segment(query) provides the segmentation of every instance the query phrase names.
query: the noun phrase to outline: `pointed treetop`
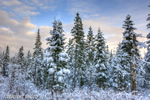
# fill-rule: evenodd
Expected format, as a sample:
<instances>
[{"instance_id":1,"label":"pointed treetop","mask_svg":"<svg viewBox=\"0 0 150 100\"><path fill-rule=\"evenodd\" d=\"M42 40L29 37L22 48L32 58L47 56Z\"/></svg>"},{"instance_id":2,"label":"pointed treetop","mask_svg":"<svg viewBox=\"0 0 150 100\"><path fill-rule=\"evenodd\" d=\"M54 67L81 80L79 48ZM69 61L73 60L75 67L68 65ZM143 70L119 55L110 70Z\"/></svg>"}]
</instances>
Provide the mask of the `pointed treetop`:
<instances>
[{"instance_id":1,"label":"pointed treetop","mask_svg":"<svg viewBox=\"0 0 150 100\"><path fill-rule=\"evenodd\" d=\"M28 51L27 56L27 58L31 57L31 53L29 49Z\"/></svg>"},{"instance_id":2,"label":"pointed treetop","mask_svg":"<svg viewBox=\"0 0 150 100\"><path fill-rule=\"evenodd\" d=\"M79 16L79 13L77 11L76 15Z\"/></svg>"},{"instance_id":3,"label":"pointed treetop","mask_svg":"<svg viewBox=\"0 0 150 100\"><path fill-rule=\"evenodd\" d=\"M39 34L40 30L38 27L38 32Z\"/></svg>"},{"instance_id":4,"label":"pointed treetop","mask_svg":"<svg viewBox=\"0 0 150 100\"><path fill-rule=\"evenodd\" d=\"M130 30L126 33L130 33L128 32L132 31L137 29L133 27L134 24L132 20L131 21L131 16L129 15L127 15L123 25L123 28L126 30Z\"/></svg>"},{"instance_id":5,"label":"pointed treetop","mask_svg":"<svg viewBox=\"0 0 150 100\"><path fill-rule=\"evenodd\" d=\"M101 35L103 35L101 30L102 29L98 28L98 32L97 37L104 37Z\"/></svg>"},{"instance_id":6,"label":"pointed treetop","mask_svg":"<svg viewBox=\"0 0 150 100\"><path fill-rule=\"evenodd\" d=\"M9 53L9 46L7 45L6 49L6 53L10 54Z\"/></svg>"},{"instance_id":7,"label":"pointed treetop","mask_svg":"<svg viewBox=\"0 0 150 100\"><path fill-rule=\"evenodd\" d=\"M90 31L92 31L92 27L90 25L89 30Z\"/></svg>"},{"instance_id":8,"label":"pointed treetop","mask_svg":"<svg viewBox=\"0 0 150 100\"><path fill-rule=\"evenodd\" d=\"M129 14L125 17L128 18L130 19L131 17Z\"/></svg>"},{"instance_id":9,"label":"pointed treetop","mask_svg":"<svg viewBox=\"0 0 150 100\"><path fill-rule=\"evenodd\" d=\"M101 33L101 30L99 26L98 31L98 33Z\"/></svg>"},{"instance_id":10,"label":"pointed treetop","mask_svg":"<svg viewBox=\"0 0 150 100\"><path fill-rule=\"evenodd\" d=\"M89 30L92 30L92 27L90 25Z\"/></svg>"},{"instance_id":11,"label":"pointed treetop","mask_svg":"<svg viewBox=\"0 0 150 100\"><path fill-rule=\"evenodd\" d=\"M4 58L6 61L7 63L9 60L9 46L6 47L5 57Z\"/></svg>"},{"instance_id":12,"label":"pointed treetop","mask_svg":"<svg viewBox=\"0 0 150 100\"><path fill-rule=\"evenodd\" d=\"M89 42L90 42L94 39L93 34L92 27L90 25L87 37L88 41Z\"/></svg>"},{"instance_id":13,"label":"pointed treetop","mask_svg":"<svg viewBox=\"0 0 150 100\"><path fill-rule=\"evenodd\" d=\"M35 47L34 49L42 48L41 47L42 44L40 38L41 40L40 33L40 29L38 29L36 38Z\"/></svg>"},{"instance_id":14,"label":"pointed treetop","mask_svg":"<svg viewBox=\"0 0 150 100\"><path fill-rule=\"evenodd\" d=\"M20 57L24 56L23 51L23 46L20 47L22 48L20 48L18 53L18 57Z\"/></svg>"}]
</instances>

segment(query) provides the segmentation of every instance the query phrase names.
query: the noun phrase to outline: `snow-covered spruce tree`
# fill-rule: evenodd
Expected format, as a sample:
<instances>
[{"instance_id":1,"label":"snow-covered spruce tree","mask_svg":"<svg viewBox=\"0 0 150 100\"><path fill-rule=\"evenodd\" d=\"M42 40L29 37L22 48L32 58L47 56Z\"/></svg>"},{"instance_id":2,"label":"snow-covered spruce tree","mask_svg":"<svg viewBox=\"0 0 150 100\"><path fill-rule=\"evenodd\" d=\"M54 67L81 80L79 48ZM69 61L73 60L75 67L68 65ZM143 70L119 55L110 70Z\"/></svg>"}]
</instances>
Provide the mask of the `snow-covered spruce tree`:
<instances>
[{"instance_id":1,"label":"snow-covered spruce tree","mask_svg":"<svg viewBox=\"0 0 150 100\"><path fill-rule=\"evenodd\" d=\"M87 75L86 76L88 80L88 84L90 89L92 89L92 88L94 84L94 71L95 73L94 66L94 61L95 47L95 41L92 29L90 26L87 37L87 42L86 40L87 44L86 50L87 56L87 60L86 58L87 67L89 68L85 69L88 71L86 71Z\"/></svg>"},{"instance_id":2,"label":"snow-covered spruce tree","mask_svg":"<svg viewBox=\"0 0 150 100\"><path fill-rule=\"evenodd\" d=\"M117 63L118 64L117 60L118 61L116 58L118 57L116 57L117 53L112 52L116 50L111 50L111 52L109 56L109 77L108 86L113 89L116 90L117 88L117 75L116 75L117 73L116 68Z\"/></svg>"},{"instance_id":3,"label":"snow-covered spruce tree","mask_svg":"<svg viewBox=\"0 0 150 100\"><path fill-rule=\"evenodd\" d=\"M11 91L15 94L22 95L22 96L25 95L25 89L26 91L25 84L26 72L27 74L26 70L25 61L23 50L23 46L21 46L21 48L19 50L17 58L17 64L13 64L9 66L9 71L11 74L9 76L11 80L10 79L10 83L11 85L14 84L12 85L14 86L10 86L10 89L15 89Z\"/></svg>"},{"instance_id":4,"label":"snow-covered spruce tree","mask_svg":"<svg viewBox=\"0 0 150 100\"><path fill-rule=\"evenodd\" d=\"M25 62L24 64L24 59L23 46L21 46L21 48L19 50L17 58L17 63L22 66L23 70L25 66L24 67Z\"/></svg>"},{"instance_id":5,"label":"snow-covered spruce tree","mask_svg":"<svg viewBox=\"0 0 150 100\"><path fill-rule=\"evenodd\" d=\"M67 65L69 66L70 73L67 77L67 81L68 79L67 83L68 87L73 88L73 79L72 81L74 74L74 66L75 64L74 57L75 59L74 54L74 49L75 51L73 40L74 39L70 38L67 46L67 51L66 52L68 55L68 61Z\"/></svg>"},{"instance_id":6,"label":"snow-covered spruce tree","mask_svg":"<svg viewBox=\"0 0 150 100\"><path fill-rule=\"evenodd\" d=\"M28 80L32 80L33 76L32 75L32 56L30 50L29 50L26 57L26 68L27 74L26 79Z\"/></svg>"},{"instance_id":7,"label":"snow-covered spruce tree","mask_svg":"<svg viewBox=\"0 0 150 100\"><path fill-rule=\"evenodd\" d=\"M96 84L99 86L97 87L104 88L107 86L108 76L108 69L107 56L106 45L105 40L100 29L98 29L98 32L96 36L96 41L95 39L96 43L96 51L95 56L96 54L95 58L95 62L96 74L95 72L96 78Z\"/></svg>"},{"instance_id":8,"label":"snow-covered spruce tree","mask_svg":"<svg viewBox=\"0 0 150 100\"><path fill-rule=\"evenodd\" d=\"M65 43L64 40L65 40L63 32L64 32L63 29L61 21L56 21L56 19L53 23L53 30L51 31L50 32L51 37L49 37L46 39L49 46L46 50L47 54L48 54L47 59L45 59L48 63L46 67L47 67L48 71L48 76L46 81L48 86L49 85L51 85L47 87L50 88L55 91L62 91L65 87L66 83L65 85L65 77L66 75L69 71L67 67L67 62L68 56L66 52L65 54L64 47Z\"/></svg>"},{"instance_id":9,"label":"snow-covered spruce tree","mask_svg":"<svg viewBox=\"0 0 150 100\"><path fill-rule=\"evenodd\" d=\"M145 61L149 63L147 63L145 64L146 72L146 82L145 86L150 88L150 83L149 85L150 81L150 33L148 33L147 36L148 41L147 42L148 47L147 48L147 52L145 56ZM150 29L150 22L147 24L147 28ZM150 21L150 15L149 13L148 16L147 21ZM150 5L149 6L150 8Z\"/></svg>"},{"instance_id":10,"label":"snow-covered spruce tree","mask_svg":"<svg viewBox=\"0 0 150 100\"><path fill-rule=\"evenodd\" d=\"M42 45L41 40L40 33L40 29L38 29L36 40L35 45L33 56L33 60L34 60L32 67L34 83L35 84L38 86L40 86L42 83L42 78L41 80L42 76L41 78L42 74L42 67L43 53L41 45Z\"/></svg>"},{"instance_id":11,"label":"snow-covered spruce tree","mask_svg":"<svg viewBox=\"0 0 150 100\"><path fill-rule=\"evenodd\" d=\"M8 67L10 58L9 57L9 46L7 46L6 49L6 51L4 55L3 62L3 68L2 73L3 71L3 76L8 76Z\"/></svg>"},{"instance_id":12,"label":"snow-covered spruce tree","mask_svg":"<svg viewBox=\"0 0 150 100\"><path fill-rule=\"evenodd\" d=\"M124 78L123 76L124 80L123 79L124 83L123 85L122 83L122 88L126 90L130 90L131 88L131 91L135 91L136 87L136 77L135 79L137 72L138 74L141 68L142 64L141 62L140 64L140 56L138 47L140 43L139 42L136 38L140 36L140 35L134 32L134 30L137 29L132 26L134 25L130 15L127 15L127 16L124 22L123 27L126 30L123 33L123 41L122 41L120 49L122 61L121 62L122 66L122 70L123 68L125 72L124 74Z\"/></svg>"},{"instance_id":13,"label":"snow-covered spruce tree","mask_svg":"<svg viewBox=\"0 0 150 100\"><path fill-rule=\"evenodd\" d=\"M74 89L77 85L81 88L85 83L86 81L85 75L86 77L86 71L85 73L86 68L86 64L85 53L85 44L84 37L83 26L82 21L79 15L79 13L77 13L74 22L75 20L74 25L74 26L71 31L73 38L73 42L75 47L74 54L74 62L75 60L74 69L73 82L74 86L73 84Z\"/></svg>"},{"instance_id":14,"label":"snow-covered spruce tree","mask_svg":"<svg viewBox=\"0 0 150 100\"><path fill-rule=\"evenodd\" d=\"M4 52L1 52L0 55L0 74L4 74L2 73L3 71L3 67L4 59L3 61L4 57Z\"/></svg>"},{"instance_id":15,"label":"snow-covered spruce tree","mask_svg":"<svg viewBox=\"0 0 150 100\"><path fill-rule=\"evenodd\" d=\"M25 64L25 60L23 50L23 46L21 46L21 48L19 50L17 58L17 63L20 67L19 66L20 69L18 70L22 72L21 73L22 75L26 75L26 70L25 72L26 67ZM24 79L22 80L25 80L25 76Z\"/></svg>"},{"instance_id":16,"label":"snow-covered spruce tree","mask_svg":"<svg viewBox=\"0 0 150 100\"><path fill-rule=\"evenodd\" d=\"M122 89L124 86L124 84L129 84L125 81L123 80L125 80L124 77L125 77L127 72L126 71L124 68L125 65L123 64L126 64L126 57L122 56L122 54L123 54L121 49L119 48L121 48L120 45L122 44L118 43L120 44L118 45L116 53L112 56L111 61L110 68L109 66L110 72L110 79L111 87L113 87L113 89L120 90L118 91L122 90Z\"/></svg>"}]
</instances>

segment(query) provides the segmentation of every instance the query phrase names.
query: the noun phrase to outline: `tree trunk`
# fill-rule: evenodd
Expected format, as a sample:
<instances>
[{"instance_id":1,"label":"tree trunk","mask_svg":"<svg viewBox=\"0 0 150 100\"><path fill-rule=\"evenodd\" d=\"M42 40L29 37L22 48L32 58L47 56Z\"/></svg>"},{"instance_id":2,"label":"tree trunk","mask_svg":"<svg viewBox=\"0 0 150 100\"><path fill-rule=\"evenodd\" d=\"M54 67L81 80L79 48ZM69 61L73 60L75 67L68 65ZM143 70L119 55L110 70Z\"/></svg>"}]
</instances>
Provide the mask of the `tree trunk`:
<instances>
[{"instance_id":1,"label":"tree trunk","mask_svg":"<svg viewBox=\"0 0 150 100\"><path fill-rule=\"evenodd\" d=\"M136 63L135 65L136 61L135 56L135 52L136 48L135 50L136 42L135 44L136 40L136 36L134 34L133 36L133 50L134 48L133 56L134 62L133 60L133 64L132 68L133 66L132 71L133 69L132 75L133 73L132 78L132 84L131 82L132 85L131 90L133 93L131 94L134 95L136 94L132 91L134 91L136 90L136 69L135 71Z\"/></svg>"}]
</instances>

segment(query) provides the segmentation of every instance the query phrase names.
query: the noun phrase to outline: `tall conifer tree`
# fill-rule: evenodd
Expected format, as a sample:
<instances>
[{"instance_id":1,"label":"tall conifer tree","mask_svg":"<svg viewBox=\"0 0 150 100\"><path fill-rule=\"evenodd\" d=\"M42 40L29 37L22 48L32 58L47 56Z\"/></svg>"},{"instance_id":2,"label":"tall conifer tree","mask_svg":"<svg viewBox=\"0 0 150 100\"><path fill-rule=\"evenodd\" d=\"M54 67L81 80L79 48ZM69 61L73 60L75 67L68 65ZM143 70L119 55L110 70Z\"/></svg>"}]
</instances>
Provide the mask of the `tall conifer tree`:
<instances>
[{"instance_id":1,"label":"tall conifer tree","mask_svg":"<svg viewBox=\"0 0 150 100\"><path fill-rule=\"evenodd\" d=\"M35 45L33 56L34 62L33 67L32 71L33 69L33 75L34 83L38 86L40 86L42 83L41 74L42 76L42 72L41 68L42 70L42 65L43 53L41 45L42 45L40 34L40 29L38 29L36 40Z\"/></svg>"},{"instance_id":2,"label":"tall conifer tree","mask_svg":"<svg viewBox=\"0 0 150 100\"><path fill-rule=\"evenodd\" d=\"M106 45L105 40L100 29L98 29L98 32L96 36L96 51L95 55L96 53L95 61L96 75L96 81L97 85L101 88L105 88L107 85L108 78L108 74L107 70L108 71L107 56Z\"/></svg>"},{"instance_id":3,"label":"tall conifer tree","mask_svg":"<svg viewBox=\"0 0 150 100\"><path fill-rule=\"evenodd\" d=\"M148 41L147 42L147 46L148 44L147 48L147 52L145 56L145 61L149 63L147 63L145 64L146 70L146 84L147 86L145 87L148 87L148 84L150 86L149 82L150 84L150 63L149 65L150 59L150 33L148 33L147 36ZM147 28L150 29L150 22L147 24ZM148 16L147 21L150 21L150 15L149 13ZM150 5L149 6L150 8Z\"/></svg>"},{"instance_id":4,"label":"tall conifer tree","mask_svg":"<svg viewBox=\"0 0 150 100\"><path fill-rule=\"evenodd\" d=\"M73 86L75 89L76 85L80 85L78 86L81 87L85 84L86 79L85 81L85 78L86 62L85 55L85 44L84 37L83 26L82 21L79 15L79 13L77 13L74 22L75 20L74 25L74 26L71 31L73 38L75 48L74 55L75 55L74 58L75 63L74 67L74 71L73 82L74 86ZM79 84L76 84L77 83Z\"/></svg>"},{"instance_id":5,"label":"tall conifer tree","mask_svg":"<svg viewBox=\"0 0 150 100\"><path fill-rule=\"evenodd\" d=\"M95 48L95 41L92 29L90 26L87 37L87 46L86 50L87 54L87 59L86 60L88 68L87 69L87 79L89 80L88 83L91 90L94 83L94 71L95 73L94 66L94 62Z\"/></svg>"},{"instance_id":6,"label":"tall conifer tree","mask_svg":"<svg viewBox=\"0 0 150 100\"><path fill-rule=\"evenodd\" d=\"M9 46L7 46L6 49L6 51L4 55L3 62L3 74L4 76L8 76L8 66L10 58L9 57Z\"/></svg>"},{"instance_id":7,"label":"tall conifer tree","mask_svg":"<svg viewBox=\"0 0 150 100\"><path fill-rule=\"evenodd\" d=\"M61 21L57 21L55 20L53 24L53 29L54 30L50 31L51 37L49 37L46 39L49 46L46 50L47 53L45 53L49 55L47 55L47 59L45 59L48 63L46 67L46 69L48 69L47 84L49 84L48 88L52 88L50 89L57 91L62 91L65 87L65 77L66 75L69 71L67 67L67 62L68 56L64 51L65 40L63 32L64 32L63 29Z\"/></svg>"}]
</instances>

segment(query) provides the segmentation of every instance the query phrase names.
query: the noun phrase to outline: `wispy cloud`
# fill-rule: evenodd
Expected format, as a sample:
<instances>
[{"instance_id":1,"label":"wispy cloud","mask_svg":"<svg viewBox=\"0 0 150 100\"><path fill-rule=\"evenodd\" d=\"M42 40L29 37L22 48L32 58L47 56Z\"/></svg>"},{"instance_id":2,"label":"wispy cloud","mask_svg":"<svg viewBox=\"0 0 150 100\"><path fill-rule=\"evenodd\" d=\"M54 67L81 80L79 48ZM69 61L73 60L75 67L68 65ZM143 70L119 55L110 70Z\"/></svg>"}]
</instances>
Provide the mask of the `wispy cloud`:
<instances>
[{"instance_id":1,"label":"wispy cloud","mask_svg":"<svg viewBox=\"0 0 150 100\"><path fill-rule=\"evenodd\" d=\"M43 1L39 0L26 0L22 1L16 0L0 0L0 8L4 10L8 10L6 11L11 12L21 16L32 16L40 14L40 13L39 9L46 10L54 10L56 8L55 1L53 0L41 0Z\"/></svg>"},{"instance_id":2,"label":"wispy cloud","mask_svg":"<svg viewBox=\"0 0 150 100\"><path fill-rule=\"evenodd\" d=\"M20 1L16 0L0 0L1 5L6 6L12 6L21 5L22 3Z\"/></svg>"},{"instance_id":3,"label":"wispy cloud","mask_svg":"<svg viewBox=\"0 0 150 100\"><path fill-rule=\"evenodd\" d=\"M34 35L31 35L32 31L37 28L37 26L31 23L29 18L23 18L22 20L12 19L7 12L1 10L0 13L1 13L0 16L0 20L1 18L0 23L0 45L3 49L6 45L12 46L10 47L14 47L17 49L12 53L16 53L18 49L19 49L21 45L26 45L27 51L28 49L33 47L32 43L29 43L33 41L33 39Z\"/></svg>"},{"instance_id":4,"label":"wispy cloud","mask_svg":"<svg viewBox=\"0 0 150 100\"><path fill-rule=\"evenodd\" d=\"M83 0L73 0L69 2L68 3L68 8L67 9L69 13L74 15L75 13L79 12L81 14L83 14L81 15L85 18L98 17L100 16L98 12L101 10L96 6L95 6L94 2L93 2L90 0L85 0L87 1Z\"/></svg>"}]
</instances>

